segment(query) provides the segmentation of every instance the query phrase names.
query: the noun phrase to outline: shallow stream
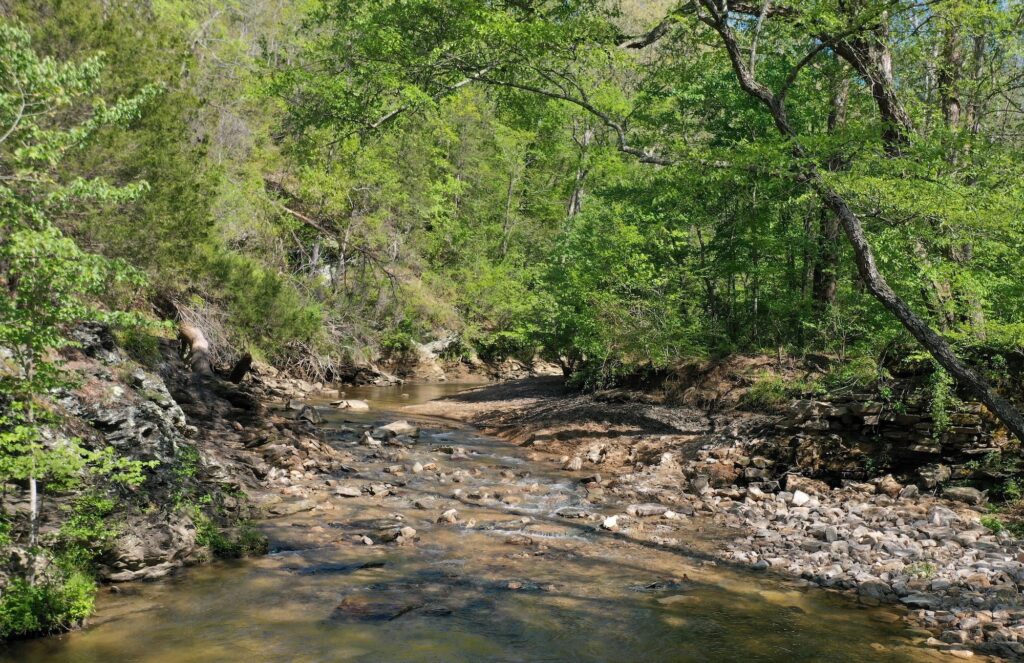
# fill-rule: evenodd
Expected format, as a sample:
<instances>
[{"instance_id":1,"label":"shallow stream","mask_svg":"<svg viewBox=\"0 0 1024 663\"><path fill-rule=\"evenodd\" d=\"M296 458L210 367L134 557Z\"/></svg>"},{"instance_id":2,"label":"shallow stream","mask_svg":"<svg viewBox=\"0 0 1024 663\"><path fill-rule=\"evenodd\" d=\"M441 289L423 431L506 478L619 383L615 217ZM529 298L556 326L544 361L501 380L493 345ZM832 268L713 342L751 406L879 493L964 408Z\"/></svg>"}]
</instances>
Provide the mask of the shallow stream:
<instances>
[{"instance_id":1,"label":"shallow stream","mask_svg":"<svg viewBox=\"0 0 1024 663\"><path fill-rule=\"evenodd\" d=\"M946 660L944 656L913 644L920 641L884 608L866 609L850 599L782 579L705 563L696 549L692 555L632 541L597 528L596 522L555 515L567 507L595 508L583 501L587 493L552 463L529 459L529 451L438 420L418 420L424 431L400 463L435 463L448 477L461 468L461 482L441 481L436 472L389 474L383 471L389 464L331 430L410 417L396 412L401 406L447 395L465 386L429 385L347 391L346 397L370 400L372 412L355 414L327 410L326 436L354 454L353 472L337 478L347 485L400 484L391 496L329 497L319 509L261 523L273 550L266 557L189 568L164 581L123 585L118 593L101 590L97 614L88 628L71 634L28 642L0 654L0 659L30 663L54 662L363 661L569 661L834 662ZM416 543L382 543L382 532L402 525L417 529ZM459 524L437 524L438 515L457 508ZM610 515L626 506L606 502L599 510ZM363 535L375 540L371 547L360 541ZM465 448L454 456L445 447Z\"/></svg>"}]
</instances>

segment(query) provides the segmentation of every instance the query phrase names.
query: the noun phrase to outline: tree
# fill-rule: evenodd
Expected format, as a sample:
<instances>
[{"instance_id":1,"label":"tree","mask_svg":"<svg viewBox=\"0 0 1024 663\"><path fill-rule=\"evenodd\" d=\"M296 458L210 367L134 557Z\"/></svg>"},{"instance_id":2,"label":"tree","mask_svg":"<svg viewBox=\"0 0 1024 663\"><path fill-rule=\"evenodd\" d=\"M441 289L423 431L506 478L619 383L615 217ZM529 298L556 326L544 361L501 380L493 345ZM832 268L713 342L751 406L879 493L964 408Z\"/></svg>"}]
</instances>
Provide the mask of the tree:
<instances>
[{"instance_id":1,"label":"tree","mask_svg":"<svg viewBox=\"0 0 1024 663\"><path fill-rule=\"evenodd\" d=\"M98 101L87 118L69 125L67 118L90 93L101 71L100 59L93 58L80 64L66 64L34 54L28 34L20 28L0 21L0 268L0 285L6 295L0 299L0 348L10 353L11 367L0 377L0 398L5 404L5 413L0 420L0 481L27 480L30 497L29 548L34 550L38 543L39 487L44 480L63 485L74 480L87 465L132 471L133 465L114 462L109 451L90 452L71 439L60 439L46 433L46 426L55 422L42 401L46 394L63 383L55 353L70 342L65 336L66 326L82 319L106 316L94 306L95 296L109 292L119 282L138 285L141 275L121 263L82 251L74 241L60 232L51 219L92 201L126 200L138 194L143 185L115 188L100 180L62 179L61 164L69 152L82 144L100 127L128 122L140 114L145 103L158 92L154 87L110 107Z\"/></svg>"},{"instance_id":2,"label":"tree","mask_svg":"<svg viewBox=\"0 0 1024 663\"><path fill-rule=\"evenodd\" d=\"M949 21L976 34L980 56L996 72L974 95L976 116L986 116L981 99L1016 98L1021 76L1014 59L1020 54L1019 3L952 3L952 9L895 0L844 2L726 3L710 0L677 3L648 33L625 36L618 27L619 16L602 2L435 2L416 0L398 3L328 3L314 16L324 28L306 46L307 66L291 70L281 79L295 125L376 132L403 114L425 108L471 84L547 97L591 114L616 137L617 149L643 163L674 168L719 169L752 173L753 180L787 179L802 196L811 196L843 229L860 282L877 302L969 392L985 404L1018 437L1024 440L1024 417L954 352L952 343L909 303L915 289L894 288L883 274L864 219L866 212L912 219L903 232L937 239L935 227L970 222L968 210L981 194L988 210L998 209L986 225L1000 224L1011 236L1016 226L1004 210L1019 208L1019 198L1005 184L1020 168L997 141L982 142L983 122L971 143L970 164L949 168L948 150L964 137L947 131L927 130L917 99L930 94L953 115L951 65L937 84L939 91L915 89L917 78L898 75L925 62L934 22L950 40ZM827 120L836 110L834 86L816 86L810 73L835 69L835 57L848 67L838 78L851 88L846 127ZM914 251L899 252L900 244L885 247L885 258L900 264L899 282L910 283L924 275ZM971 194L961 202L942 197L947 208L921 205L921 190L933 190L936 169L943 184ZM709 96L700 109L679 92L695 83ZM1001 297L997 270L988 279L993 297ZM963 177L965 168L992 178L984 185L978 176ZM821 235L826 245L834 234L825 223ZM704 69L687 68L687 60L699 62ZM941 10L943 21L931 21Z\"/></svg>"}]
</instances>

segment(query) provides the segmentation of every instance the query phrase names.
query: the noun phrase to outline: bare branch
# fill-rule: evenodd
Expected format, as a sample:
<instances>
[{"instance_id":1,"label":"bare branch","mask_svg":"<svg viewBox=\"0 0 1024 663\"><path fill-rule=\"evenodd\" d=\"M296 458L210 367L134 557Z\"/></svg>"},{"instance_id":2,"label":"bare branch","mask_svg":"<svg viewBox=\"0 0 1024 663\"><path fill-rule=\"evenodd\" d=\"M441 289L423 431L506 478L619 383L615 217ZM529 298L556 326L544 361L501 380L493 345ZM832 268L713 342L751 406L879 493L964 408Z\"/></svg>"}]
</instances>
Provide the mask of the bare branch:
<instances>
[{"instance_id":1,"label":"bare branch","mask_svg":"<svg viewBox=\"0 0 1024 663\"><path fill-rule=\"evenodd\" d=\"M752 72L756 70L756 57L759 38L764 21L771 5L771 0L764 0L762 6L761 11L758 17L754 31L750 55L750 61L749 68Z\"/></svg>"}]
</instances>

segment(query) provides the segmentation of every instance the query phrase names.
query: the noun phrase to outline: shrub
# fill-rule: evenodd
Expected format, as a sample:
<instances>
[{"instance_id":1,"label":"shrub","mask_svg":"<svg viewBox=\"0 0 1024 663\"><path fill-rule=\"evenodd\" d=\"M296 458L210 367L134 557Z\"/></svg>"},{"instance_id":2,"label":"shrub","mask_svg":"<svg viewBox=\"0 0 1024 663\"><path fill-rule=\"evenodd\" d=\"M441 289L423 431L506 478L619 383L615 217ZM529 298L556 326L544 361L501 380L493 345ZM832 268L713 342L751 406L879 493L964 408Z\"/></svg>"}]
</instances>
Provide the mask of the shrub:
<instances>
[{"instance_id":1,"label":"shrub","mask_svg":"<svg viewBox=\"0 0 1024 663\"><path fill-rule=\"evenodd\" d=\"M147 367L153 367L161 361L160 338L140 326L132 326L124 329L116 330L114 333L118 343L133 360Z\"/></svg>"},{"instance_id":2,"label":"shrub","mask_svg":"<svg viewBox=\"0 0 1024 663\"><path fill-rule=\"evenodd\" d=\"M492 333L481 334L474 342L480 358L485 361L491 363L501 362L510 357L524 357L532 356L534 348L530 340L520 333L513 331L501 331Z\"/></svg>"},{"instance_id":3,"label":"shrub","mask_svg":"<svg viewBox=\"0 0 1024 663\"><path fill-rule=\"evenodd\" d=\"M111 498L96 491L89 491L80 496L69 509L69 516L61 526L55 548L62 564L67 568L84 572L92 571L96 561L102 554L111 548L118 533L118 526L107 523L107 518L114 512L115 503Z\"/></svg>"},{"instance_id":4,"label":"shrub","mask_svg":"<svg viewBox=\"0 0 1024 663\"><path fill-rule=\"evenodd\" d=\"M908 566L906 570L909 575L921 579L927 579L931 578L936 574L937 568L933 563L921 561L918 561Z\"/></svg>"},{"instance_id":5,"label":"shrub","mask_svg":"<svg viewBox=\"0 0 1024 663\"><path fill-rule=\"evenodd\" d=\"M414 334L414 330L411 322L407 319L398 323L395 328L384 334L381 338L379 343L382 356L386 358L395 359L400 359L411 353L416 346L417 342Z\"/></svg>"},{"instance_id":6,"label":"shrub","mask_svg":"<svg viewBox=\"0 0 1024 663\"><path fill-rule=\"evenodd\" d=\"M0 640L65 631L79 624L92 613L96 588L94 581L84 573L73 571L34 585L22 578L13 579L3 591L0 597Z\"/></svg>"},{"instance_id":7,"label":"shrub","mask_svg":"<svg viewBox=\"0 0 1024 663\"><path fill-rule=\"evenodd\" d=\"M824 385L831 390L873 390L883 381L891 377L885 369L879 366L874 357L862 356L837 365L824 377Z\"/></svg>"},{"instance_id":8,"label":"shrub","mask_svg":"<svg viewBox=\"0 0 1024 663\"><path fill-rule=\"evenodd\" d=\"M994 515L981 516L980 521L981 525L990 530L993 534L997 534L1006 528L1000 518Z\"/></svg>"},{"instance_id":9,"label":"shrub","mask_svg":"<svg viewBox=\"0 0 1024 663\"><path fill-rule=\"evenodd\" d=\"M765 371L757 375L746 393L742 396L741 401L743 405L752 409L765 409L769 410L778 408L786 402L790 396L791 390L784 378L776 374Z\"/></svg>"},{"instance_id":10,"label":"shrub","mask_svg":"<svg viewBox=\"0 0 1024 663\"><path fill-rule=\"evenodd\" d=\"M197 543L209 548L214 557L224 559L233 559L266 553L268 548L267 539L253 527L249 521L242 521L233 536L218 527L212 519L197 510L194 518L197 528Z\"/></svg>"},{"instance_id":11,"label":"shrub","mask_svg":"<svg viewBox=\"0 0 1024 663\"><path fill-rule=\"evenodd\" d=\"M930 380L931 394L930 408L933 421L933 429L934 435L939 436L950 428L951 423L949 411L955 404L955 397L952 392L953 386L953 377L936 363Z\"/></svg>"}]
</instances>

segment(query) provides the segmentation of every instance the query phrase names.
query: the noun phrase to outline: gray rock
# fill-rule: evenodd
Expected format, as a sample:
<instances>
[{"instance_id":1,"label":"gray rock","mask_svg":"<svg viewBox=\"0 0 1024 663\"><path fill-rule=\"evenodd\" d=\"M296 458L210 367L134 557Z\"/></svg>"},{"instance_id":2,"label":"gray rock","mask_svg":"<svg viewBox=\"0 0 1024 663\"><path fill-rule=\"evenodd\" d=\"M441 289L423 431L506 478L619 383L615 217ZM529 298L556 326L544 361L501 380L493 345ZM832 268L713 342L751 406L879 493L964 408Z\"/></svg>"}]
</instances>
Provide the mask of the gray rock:
<instances>
[{"instance_id":1,"label":"gray rock","mask_svg":"<svg viewBox=\"0 0 1024 663\"><path fill-rule=\"evenodd\" d=\"M629 505L626 510L627 514L636 517L645 517L658 516L662 515L669 510L666 506L660 504L650 503L638 504Z\"/></svg>"},{"instance_id":2,"label":"gray rock","mask_svg":"<svg viewBox=\"0 0 1024 663\"><path fill-rule=\"evenodd\" d=\"M380 427L374 430L374 436L392 438L390 437L404 436L412 438L418 437L420 432L419 428L411 424L405 420L399 420Z\"/></svg>"},{"instance_id":3,"label":"gray rock","mask_svg":"<svg viewBox=\"0 0 1024 663\"><path fill-rule=\"evenodd\" d=\"M359 497L362 495L362 491L359 487L352 485L342 485L335 488L334 493L335 495L343 497Z\"/></svg>"},{"instance_id":4,"label":"gray rock","mask_svg":"<svg viewBox=\"0 0 1024 663\"><path fill-rule=\"evenodd\" d=\"M986 501L986 494L982 491L969 487L945 487L942 495L949 499L967 503L973 505L979 505Z\"/></svg>"}]
</instances>

